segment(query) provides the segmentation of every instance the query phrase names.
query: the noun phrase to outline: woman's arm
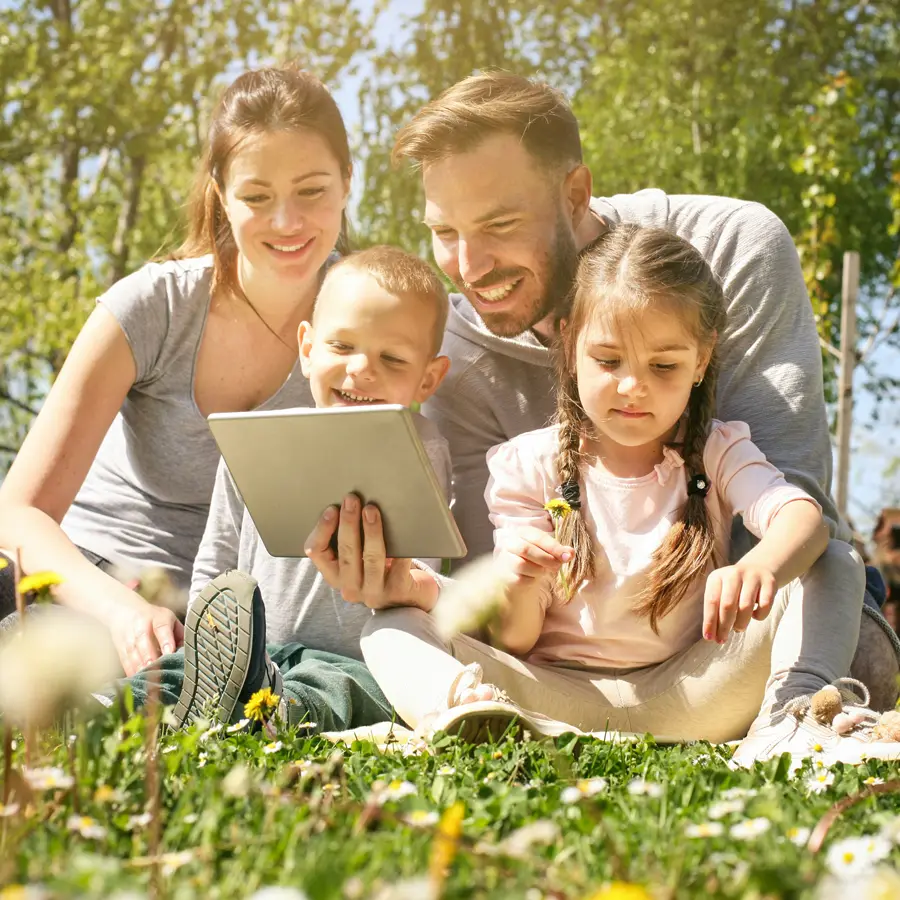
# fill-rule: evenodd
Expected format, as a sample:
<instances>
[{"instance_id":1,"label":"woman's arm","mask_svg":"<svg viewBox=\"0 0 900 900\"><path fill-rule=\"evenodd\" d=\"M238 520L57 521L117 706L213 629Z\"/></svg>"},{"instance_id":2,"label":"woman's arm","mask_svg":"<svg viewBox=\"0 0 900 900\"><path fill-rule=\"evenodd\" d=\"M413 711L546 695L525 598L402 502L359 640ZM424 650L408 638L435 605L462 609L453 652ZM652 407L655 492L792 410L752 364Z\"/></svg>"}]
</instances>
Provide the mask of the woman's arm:
<instances>
[{"instance_id":1,"label":"woman's arm","mask_svg":"<svg viewBox=\"0 0 900 900\"><path fill-rule=\"evenodd\" d=\"M132 674L164 652L174 651L181 628L171 610L151 606L132 591L87 561L63 532L59 525L81 486L103 440L137 375L133 354L120 327L111 313L99 305L88 318L9 472L0 489L0 545L20 552L24 572L52 570L64 580L54 594L59 602L104 622L110 629L126 674Z\"/></svg>"}]
</instances>

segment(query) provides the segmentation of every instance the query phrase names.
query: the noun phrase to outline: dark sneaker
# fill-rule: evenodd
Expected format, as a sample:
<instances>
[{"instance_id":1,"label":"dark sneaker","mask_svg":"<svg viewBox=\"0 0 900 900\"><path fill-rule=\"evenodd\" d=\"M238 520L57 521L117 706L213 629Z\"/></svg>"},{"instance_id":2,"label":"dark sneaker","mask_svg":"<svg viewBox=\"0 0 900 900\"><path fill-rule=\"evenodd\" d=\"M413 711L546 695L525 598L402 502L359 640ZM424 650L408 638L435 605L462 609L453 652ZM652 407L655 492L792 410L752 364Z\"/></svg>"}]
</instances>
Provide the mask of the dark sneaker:
<instances>
[{"instance_id":1,"label":"dark sneaker","mask_svg":"<svg viewBox=\"0 0 900 900\"><path fill-rule=\"evenodd\" d=\"M281 673L265 651L266 627L264 606L256 580L241 572L232 569L212 580L200 593L188 611L185 623L184 658L184 683L173 714L178 728L188 725L200 718L216 718L225 724L241 720L245 703L259 690L269 688L280 698L284 692Z\"/></svg>"}]
</instances>

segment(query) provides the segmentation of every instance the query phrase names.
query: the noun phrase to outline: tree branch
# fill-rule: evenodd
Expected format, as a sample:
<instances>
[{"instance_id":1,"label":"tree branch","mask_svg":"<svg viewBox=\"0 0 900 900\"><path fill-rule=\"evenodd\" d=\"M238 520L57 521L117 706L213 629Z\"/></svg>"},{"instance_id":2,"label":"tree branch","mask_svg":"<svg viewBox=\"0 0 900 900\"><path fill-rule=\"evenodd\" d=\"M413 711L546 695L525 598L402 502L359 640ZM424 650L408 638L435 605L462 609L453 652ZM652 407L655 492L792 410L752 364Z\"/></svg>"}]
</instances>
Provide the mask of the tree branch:
<instances>
[{"instance_id":1,"label":"tree branch","mask_svg":"<svg viewBox=\"0 0 900 900\"><path fill-rule=\"evenodd\" d=\"M5 401L15 406L21 410L35 417L38 413L38 410L34 409L24 402L14 397L4 390L0 389L0 401Z\"/></svg>"},{"instance_id":2,"label":"tree branch","mask_svg":"<svg viewBox=\"0 0 900 900\"><path fill-rule=\"evenodd\" d=\"M130 238L136 223L140 201L143 178L146 165L146 159L144 155L129 157L130 166L128 178L127 195L123 206L121 210L112 247L113 265L111 279L111 283L115 283L126 275L130 246Z\"/></svg>"}]
</instances>

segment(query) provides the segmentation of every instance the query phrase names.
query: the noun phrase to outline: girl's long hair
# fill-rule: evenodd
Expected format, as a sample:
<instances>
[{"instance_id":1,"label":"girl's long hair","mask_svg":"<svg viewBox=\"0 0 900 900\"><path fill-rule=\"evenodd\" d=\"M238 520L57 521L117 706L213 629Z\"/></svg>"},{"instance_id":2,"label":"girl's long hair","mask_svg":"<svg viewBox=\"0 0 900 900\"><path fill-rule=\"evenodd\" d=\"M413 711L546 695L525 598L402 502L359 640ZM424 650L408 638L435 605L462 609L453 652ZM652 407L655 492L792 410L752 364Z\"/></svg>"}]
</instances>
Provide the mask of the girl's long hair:
<instances>
[{"instance_id":1,"label":"girl's long hair","mask_svg":"<svg viewBox=\"0 0 900 900\"><path fill-rule=\"evenodd\" d=\"M720 284L700 253L688 242L666 230L622 224L601 236L581 253L572 290L558 316L561 325L556 350L559 438L558 475L563 485L570 481L582 485L582 439L592 435L592 425L581 403L576 377L576 360L579 337L585 327L599 316L621 333L634 326L647 311L657 308L675 312L701 347L712 351L702 382L692 390L676 448L684 458L686 480L703 474L703 449L714 412L718 364L715 342L724 329L726 318L725 300ZM658 633L658 621L678 604L715 554L714 532L704 495L690 494L680 516L653 557L647 586L635 611L650 620L651 629ZM574 508L561 522L560 539L576 551L564 573L573 591L594 574L593 543L581 510Z\"/></svg>"}]
</instances>

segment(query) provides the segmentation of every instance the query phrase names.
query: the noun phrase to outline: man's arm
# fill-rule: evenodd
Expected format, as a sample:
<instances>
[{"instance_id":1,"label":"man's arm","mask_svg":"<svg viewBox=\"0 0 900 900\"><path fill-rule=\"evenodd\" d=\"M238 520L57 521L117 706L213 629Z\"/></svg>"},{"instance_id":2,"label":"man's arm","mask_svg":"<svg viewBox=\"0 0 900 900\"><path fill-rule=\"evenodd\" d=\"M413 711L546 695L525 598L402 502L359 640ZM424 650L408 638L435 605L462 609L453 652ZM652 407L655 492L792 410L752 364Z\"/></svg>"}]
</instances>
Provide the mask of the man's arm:
<instances>
[{"instance_id":1,"label":"man's arm","mask_svg":"<svg viewBox=\"0 0 900 900\"><path fill-rule=\"evenodd\" d=\"M802 488L819 502L835 536L846 538L830 496L832 460L824 400L821 357L816 327L797 252L790 234L778 217L757 203L738 206L725 223L709 261L722 279L728 303L728 327L720 342L720 368L717 418L748 422L754 442L790 482Z\"/></svg>"}]
</instances>

